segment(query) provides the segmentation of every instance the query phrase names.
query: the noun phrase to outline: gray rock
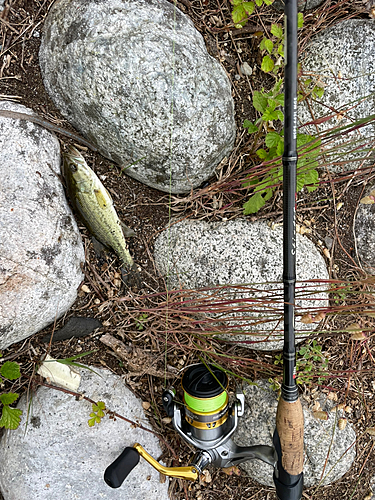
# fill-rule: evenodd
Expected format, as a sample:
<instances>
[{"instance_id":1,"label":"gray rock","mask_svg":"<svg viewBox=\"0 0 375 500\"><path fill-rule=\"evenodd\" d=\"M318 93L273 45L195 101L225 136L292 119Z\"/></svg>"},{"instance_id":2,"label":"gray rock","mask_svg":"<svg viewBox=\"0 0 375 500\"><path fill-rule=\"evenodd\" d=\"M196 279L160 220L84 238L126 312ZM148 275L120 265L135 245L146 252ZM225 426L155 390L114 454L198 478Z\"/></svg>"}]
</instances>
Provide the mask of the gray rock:
<instances>
[{"instance_id":1,"label":"gray rock","mask_svg":"<svg viewBox=\"0 0 375 500\"><path fill-rule=\"evenodd\" d=\"M24 339L37 332L65 313L77 297L77 288L82 280L83 276L80 266L84 261L84 251L78 228L66 200L62 184L58 176L60 172L60 150L59 143L55 136L43 128L30 122L0 117L0 197L0 349L5 348L14 343ZM32 112L23 106L8 102L1 102L0 108L27 113Z\"/></svg>"},{"instance_id":2,"label":"gray rock","mask_svg":"<svg viewBox=\"0 0 375 500\"><path fill-rule=\"evenodd\" d=\"M252 223L244 218L222 223L210 223L194 220L186 220L175 224L161 234L155 241L155 260L162 275L167 276L167 288L179 288L196 289L218 285L247 285L247 290L231 290L221 297L231 300L235 298L237 307L244 307L243 299L250 300L249 309L232 315L233 323L228 321L228 334L231 326L234 333L242 329L247 336L233 334L224 338L238 342L243 342L245 347L250 347L254 349L277 350L282 348L283 328L281 323L282 317L282 286L280 282L282 278L282 227L273 230L263 221ZM310 240L297 234L297 279L302 282L313 279L328 279L328 274L324 260ZM327 306L327 297L323 286L316 284L308 285L315 291L321 290L312 296L301 299L301 294L306 293L306 284L298 283L297 305L300 315ZM296 321L297 341L304 340L297 335L304 336L315 326ZM269 297L270 290L274 290L271 303L263 304L258 299ZM247 324L241 327L241 321ZM258 311L264 308L264 313Z\"/></svg>"},{"instance_id":3,"label":"gray rock","mask_svg":"<svg viewBox=\"0 0 375 500\"><path fill-rule=\"evenodd\" d=\"M324 0L298 0L298 11L302 12L313 9L319 6L323 1ZM276 10L280 12L284 12L285 4L286 3L282 0L275 0L272 5Z\"/></svg>"},{"instance_id":4,"label":"gray rock","mask_svg":"<svg viewBox=\"0 0 375 500\"><path fill-rule=\"evenodd\" d=\"M375 113L375 53L373 49L375 42L375 23L371 20L354 19L344 21L318 34L307 48L301 59L303 70L312 74L323 83L325 89L321 102L311 101L310 103L314 118L335 115L329 120L317 126L322 131L335 127L342 127L353 123L357 120L367 117ZM325 148L327 152L324 160L331 171L338 172L358 168L372 146L371 138L375 132L375 122L343 136L337 138ZM312 122L312 116L307 106L301 103L298 110L299 120L301 124ZM315 126L302 127L301 132L316 134ZM337 112L351 108L345 116ZM333 162L342 162L334 166ZM332 149L338 147L338 152ZM350 152L356 148L356 152Z\"/></svg>"},{"instance_id":5,"label":"gray rock","mask_svg":"<svg viewBox=\"0 0 375 500\"><path fill-rule=\"evenodd\" d=\"M44 34L40 52L40 63L46 89L59 109L78 130L98 146L101 153L126 168L125 173L154 188L175 193L187 192L209 178L221 160L233 147L235 135L234 108L229 80L219 63L208 54L203 39L187 16L165 0L63 0L53 5L46 20Z\"/></svg>"},{"instance_id":6,"label":"gray rock","mask_svg":"<svg viewBox=\"0 0 375 500\"><path fill-rule=\"evenodd\" d=\"M90 404L84 400L80 401L69 395L52 389L41 387L33 397L27 430L25 426L29 400L23 396L18 407L24 411L21 426L15 431L6 431L1 440L0 455L0 488L5 500L18 500L22 499L43 500L58 499L73 500L85 500L89 498L118 500L122 499L143 500L147 498L153 499L168 500L168 483L161 484L158 472L142 459L119 489L111 489L103 480L104 471L120 454L126 446L130 446L139 441L156 459L160 456L161 450L156 437L119 419L115 421L106 415L100 423L91 428L87 424L92 409ZM106 370L94 367L97 374L81 369L81 383L79 391L96 401L104 401L109 409L117 412L123 416L148 426L140 401L133 394L119 377Z\"/></svg>"},{"instance_id":7,"label":"gray rock","mask_svg":"<svg viewBox=\"0 0 375 500\"><path fill-rule=\"evenodd\" d=\"M359 203L355 221L354 234L355 232L356 244L358 253L362 266L371 274L375 274L375 204L365 204ZM366 191L365 196L369 196L375 189L374 185Z\"/></svg>"},{"instance_id":8,"label":"gray rock","mask_svg":"<svg viewBox=\"0 0 375 500\"><path fill-rule=\"evenodd\" d=\"M332 402L326 399L326 395L322 394L321 399L322 410L328 411L329 417L327 421L316 419L302 398L302 402L304 417L304 440L305 450L304 473L304 483L306 487L314 486L320 483L322 473L324 468L323 480L322 484L328 484L341 478L350 468L355 458L356 452L356 435L352 425L348 423L342 431L338 427L338 419L342 417L342 411L335 412L329 411L333 406ZM234 440L238 445L247 446L257 444L272 445L272 439L276 423L277 395L269 386L267 380L256 381L256 386L246 386L244 391L246 404L245 414L239 421L239 426L234 436ZM272 467L257 460L252 460L241 465L251 478L267 486L273 486Z\"/></svg>"}]
</instances>

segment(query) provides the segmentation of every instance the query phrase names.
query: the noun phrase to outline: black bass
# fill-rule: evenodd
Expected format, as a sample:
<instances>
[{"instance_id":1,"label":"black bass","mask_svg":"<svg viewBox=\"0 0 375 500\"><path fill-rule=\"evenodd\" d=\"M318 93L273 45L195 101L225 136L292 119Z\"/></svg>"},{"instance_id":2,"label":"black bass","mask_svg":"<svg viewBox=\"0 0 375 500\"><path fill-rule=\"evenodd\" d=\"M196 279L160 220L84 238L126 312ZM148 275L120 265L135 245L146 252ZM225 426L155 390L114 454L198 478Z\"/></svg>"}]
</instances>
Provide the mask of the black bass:
<instances>
[{"instance_id":1,"label":"black bass","mask_svg":"<svg viewBox=\"0 0 375 500\"><path fill-rule=\"evenodd\" d=\"M85 225L96 239L106 247L112 249L120 259L123 265L123 276L127 284L141 284L136 266L128 250L124 235L122 226L113 204L112 198L95 173L87 164L84 158L78 150L72 146L69 146L67 152L63 154L63 175L66 183L68 195L73 206L80 216Z\"/></svg>"}]
</instances>

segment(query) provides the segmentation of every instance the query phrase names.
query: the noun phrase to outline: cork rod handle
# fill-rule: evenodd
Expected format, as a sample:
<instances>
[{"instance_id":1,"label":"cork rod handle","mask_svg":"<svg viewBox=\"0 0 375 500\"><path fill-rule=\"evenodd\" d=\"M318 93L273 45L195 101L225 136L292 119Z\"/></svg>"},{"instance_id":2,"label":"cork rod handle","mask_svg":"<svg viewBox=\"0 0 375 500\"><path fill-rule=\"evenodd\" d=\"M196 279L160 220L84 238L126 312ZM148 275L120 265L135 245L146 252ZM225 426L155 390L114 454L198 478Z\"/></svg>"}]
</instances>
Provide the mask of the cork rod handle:
<instances>
[{"instance_id":1,"label":"cork rod handle","mask_svg":"<svg viewBox=\"0 0 375 500\"><path fill-rule=\"evenodd\" d=\"M304 426L303 412L300 400L290 403L280 398L278 405L276 419L276 426L280 441L282 456L282 465L286 472L292 475L299 475L303 470L303 450L304 446L303 442Z\"/></svg>"}]
</instances>

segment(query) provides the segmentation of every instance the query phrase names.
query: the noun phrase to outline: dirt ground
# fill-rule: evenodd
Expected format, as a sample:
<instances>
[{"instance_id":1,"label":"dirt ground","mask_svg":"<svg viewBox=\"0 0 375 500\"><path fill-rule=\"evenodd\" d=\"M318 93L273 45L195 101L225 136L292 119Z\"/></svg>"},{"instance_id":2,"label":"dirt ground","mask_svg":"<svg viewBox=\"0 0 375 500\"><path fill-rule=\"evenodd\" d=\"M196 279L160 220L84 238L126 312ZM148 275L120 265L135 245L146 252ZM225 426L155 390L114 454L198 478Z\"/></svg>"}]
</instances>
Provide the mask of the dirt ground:
<instances>
[{"instance_id":1,"label":"dirt ground","mask_svg":"<svg viewBox=\"0 0 375 500\"><path fill-rule=\"evenodd\" d=\"M204 185L196 196L171 197L147 187L119 172L110 161L88 150L85 156L92 169L106 177L106 187L113 196L119 216L126 225L135 229L139 236L129 241L130 250L141 270L142 290L124 290L119 277L119 262L113 254L96 256L87 229L79 222L86 253L85 277L76 301L63 318L33 337L2 351L3 358L21 363L22 378L7 388L20 393L29 389L33 369L47 349L54 358L65 358L90 351L95 351L81 361L88 364L106 367L125 378L131 389L145 402L151 403L156 412L148 411L150 423L164 438L181 458L183 465L188 463L191 452L165 421L160 399L165 383L163 376L164 369L175 370L196 361L207 344L203 341L192 342L186 318L177 316L174 332L165 343L165 315L141 311L163 304L165 287L156 270L153 259L153 244L156 237L168 224L170 216L204 218L209 221L240 216L243 198L217 191L212 196ZM238 130L236 146L229 161L225 163L208 185L213 185L219 180L244 167L249 141L242 127L244 119L254 120L256 116L252 103L253 91L271 85L271 79L259 70L262 57L259 48L259 40L263 33L268 33L272 22L282 22L282 15L269 6L257 10L244 29L236 29L230 19L231 8L229 0L180 0L176 5L190 17L205 40L209 53L223 65L232 84ZM374 446L373 438L362 431L374 425L373 377L374 361L371 354L373 340L370 332L364 342L350 342L345 335L335 332L341 320L335 317L325 323L321 334L315 335L328 361L329 375L317 389L338 394L339 402L350 406L349 420L356 428L358 439L356 460L349 472L339 481L329 486L304 490L304 498L324 500L362 500L370 498L370 482L375 475ZM0 99L15 101L31 108L47 120L69 130L73 130L52 103L44 88L38 63L38 53L44 20L54 0L6 0L4 10L0 16ZM349 295L335 298L348 306L355 300L371 297L371 287L357 264L353 234L353 221L363 189L364 176L331 184L322 171L320 188L311 195L298 197L297 223L311 227L309 236L322 250L330 240L330 250L325 255L331 278L345 281L356 280L356 299ZM212 481L190 484L177 479L170 482L171 499L216 500L245 499L276 500L274 490L257 484L242 473L239 477L226 475L222 471L210 470ZM304 47L312 36L326 27L352 17L369 19L369 2L325 0L319 9L305 13L305 25L300 34L300 49ZM233 363L231 346L211 339L210 350L226 354L222 359L223 366L251 380L264 376L280 377L280 368L273 364L274 355L239 348L236 353L241 363ZM88 336L45 344L41 339L60 328L73 316L96 317L104 326ZM99 340L103 333L108 333L132 349L131 360L124 360ZM276 196L274 202L252 217L280 223L282 214L281 196ZM256 69L250 77L243 76L239 67L245 61ZM349 307L346 321L361 322L360 318ZM312 385L304 385L300 388L307 398L311 393ZM171 454L163 445L165 462L172 464ZM230 195L230 210L221 210ZM65 137L59 135L62 145L69 143ZM364 325L370 330L374 325L368 320ZM153 369L144 369L145 360ZM34 377L32 384L35 388L39 381ZM336 203L343 203L338 211Z\"/></svg>"}]
</instances>

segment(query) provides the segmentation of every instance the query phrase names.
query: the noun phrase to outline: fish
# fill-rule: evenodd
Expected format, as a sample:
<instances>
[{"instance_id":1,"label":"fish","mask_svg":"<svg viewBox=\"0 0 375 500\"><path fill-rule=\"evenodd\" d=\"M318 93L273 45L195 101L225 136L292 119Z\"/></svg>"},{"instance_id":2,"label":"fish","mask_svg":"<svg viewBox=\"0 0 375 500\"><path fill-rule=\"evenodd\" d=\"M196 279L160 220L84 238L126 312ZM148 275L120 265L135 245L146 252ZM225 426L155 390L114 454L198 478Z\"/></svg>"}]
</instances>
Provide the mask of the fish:
<instances>
[{"instance_id":1,"label":"fish","mask_svg":"<svg viewBox=\"0 0 375 500\"><path fill-rule=\"evenodd\" d=\"M74 208L90 232L101 244L115 252L122 264L122 276L126 285L140 287L140 276L136 265L129 252L124 234L124 229L115 209L112 198L109 193L93 170L89 167L81 153L71 144L63 154L62 174L65 181L68 196Z\"/></svg>"}]
</instances>

